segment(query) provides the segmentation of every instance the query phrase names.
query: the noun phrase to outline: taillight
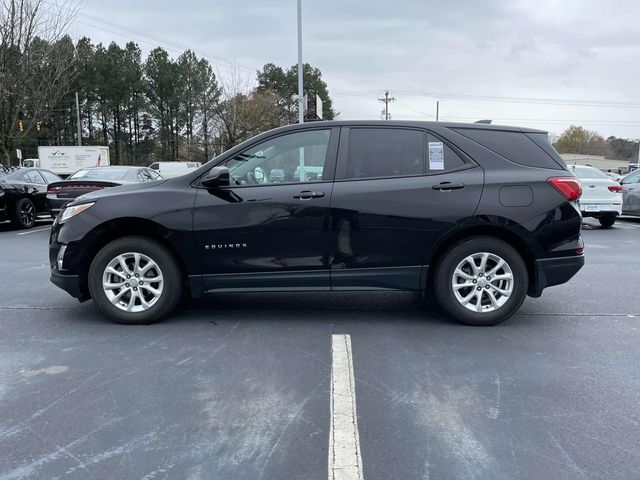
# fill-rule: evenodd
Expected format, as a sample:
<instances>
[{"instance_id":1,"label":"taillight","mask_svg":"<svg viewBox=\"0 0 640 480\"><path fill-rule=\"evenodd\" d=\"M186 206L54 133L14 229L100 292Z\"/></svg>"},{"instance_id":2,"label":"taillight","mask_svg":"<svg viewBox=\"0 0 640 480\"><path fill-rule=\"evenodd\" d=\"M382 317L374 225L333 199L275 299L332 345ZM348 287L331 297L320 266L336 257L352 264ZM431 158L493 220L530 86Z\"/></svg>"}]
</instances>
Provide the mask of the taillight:
<instances>
[{"instance_id":1,"label":"taillight","mask_svg":"<svg viewBox=\"0 0 640 480\"><path fill-rule=\"evenodd\" d=\"M549 179L548 178L548 183L552 186L568 201L575 201L579 199L582 193L581 185L578 179L574 177L554 177Z\"/></svg>"},{"instance_id":2,"label":"taillight","mask_svg":"<svg viewBox=\"0 0 640 480\"><path fill-rule=\"evenodd\" d=\"M618 193L622 191L622 187L619 185L611 185L613 186L608 186L608 189L609 191Z\"/></svg>"},{"instance_id":3,"label":"taillight","mask_svg":"<svg viewBox=\"0 0 640 480\"><path fill-rule=\"evenodd\" d=\"M64 187L60 186L49 186L46 192L50 194L59 192Z\"/></svg>"}]
</instances>

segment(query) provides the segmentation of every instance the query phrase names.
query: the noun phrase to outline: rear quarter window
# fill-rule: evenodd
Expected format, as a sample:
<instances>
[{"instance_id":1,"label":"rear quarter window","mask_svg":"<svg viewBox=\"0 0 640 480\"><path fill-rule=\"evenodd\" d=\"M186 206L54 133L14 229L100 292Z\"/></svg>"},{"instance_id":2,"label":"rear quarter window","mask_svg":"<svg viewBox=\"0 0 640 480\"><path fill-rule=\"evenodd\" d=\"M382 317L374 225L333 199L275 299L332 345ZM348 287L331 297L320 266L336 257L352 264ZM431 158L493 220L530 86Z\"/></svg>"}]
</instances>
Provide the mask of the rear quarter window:
<instances>
[{"instance_id":1,"label":"rear quarter window","mask_svg":"<svg viewBox=\"0 0 640 480\"><path fill-rule=\"evenodd\" d=\"M545 150L554 148L550 145L545 149L539 143L544 144L544 139L536 138L536 140L527 135L538 135L536 134L526 134L522 132L482 129L466 129L462 128L455 131L480 144L501 156L515 163L523 165L541 168L560 169L565 169L564 162L560 163Z\"/></svg>"}]
</instances>

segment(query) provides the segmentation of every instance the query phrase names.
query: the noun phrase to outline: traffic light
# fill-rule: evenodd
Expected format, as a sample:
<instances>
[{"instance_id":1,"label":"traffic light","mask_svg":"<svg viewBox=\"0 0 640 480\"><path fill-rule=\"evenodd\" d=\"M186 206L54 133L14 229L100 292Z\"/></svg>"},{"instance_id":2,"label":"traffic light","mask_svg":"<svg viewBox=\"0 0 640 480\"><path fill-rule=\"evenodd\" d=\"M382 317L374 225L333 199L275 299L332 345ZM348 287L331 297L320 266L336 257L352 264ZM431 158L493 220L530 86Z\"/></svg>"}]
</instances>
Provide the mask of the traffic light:
<instances>
[{"instance_id":1,"label":"traffic light","mask_svg":"<svg viewBox=\"0 0 640 480\"><path fill-rule=\"evenodd\" d=\"M23 132L24 131L24 127L23 122L22 120L19 120L18 124L18 128L20 132Z\"/></svg>"}]
</instances>

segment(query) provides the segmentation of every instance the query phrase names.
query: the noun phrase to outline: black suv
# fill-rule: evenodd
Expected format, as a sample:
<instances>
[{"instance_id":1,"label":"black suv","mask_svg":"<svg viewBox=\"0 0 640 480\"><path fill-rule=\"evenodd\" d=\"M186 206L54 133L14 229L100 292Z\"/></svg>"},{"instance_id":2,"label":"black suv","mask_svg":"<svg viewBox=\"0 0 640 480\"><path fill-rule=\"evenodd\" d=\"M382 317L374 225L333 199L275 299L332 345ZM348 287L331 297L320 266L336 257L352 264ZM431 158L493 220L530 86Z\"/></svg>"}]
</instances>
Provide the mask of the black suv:
<instances>
[{"instance_id":1,"label":"black suv","mask_svg":"<svg viewBox=\"0 0 640 480\"><path fill-rule=\"evenodd\" d=\"M464 323L478 325L496 324L514 314L527 294L537 298L545 287L567 282L584 264L579 206L580 184L568 170L543 131L478 124L379 122L318 122L275 129L244 142L191 173L173 179L102 190L79 197L62 211L53 227L50 240L51 281L82 301L92 298L101 310L118 323L138 324L151 323L172 312L185 292L197 297L207 292L281 291L410 290L432 293L444 311Z\"/></svg>"}]
</instances>

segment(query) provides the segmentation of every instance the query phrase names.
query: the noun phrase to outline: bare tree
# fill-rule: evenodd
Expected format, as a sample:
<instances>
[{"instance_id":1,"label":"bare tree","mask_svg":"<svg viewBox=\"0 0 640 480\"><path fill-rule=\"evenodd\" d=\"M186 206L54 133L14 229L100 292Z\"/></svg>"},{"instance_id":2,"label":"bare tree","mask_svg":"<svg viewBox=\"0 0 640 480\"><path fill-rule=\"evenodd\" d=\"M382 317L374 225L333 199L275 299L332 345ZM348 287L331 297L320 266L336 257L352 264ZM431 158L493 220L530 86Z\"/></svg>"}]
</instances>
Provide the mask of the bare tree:
<instances>
[{"instance_id":1,"label":"bare tree","mask_svg":"<svg viewBox=\"0 0 640 480\"><path fill-rule=\"evenodd\" d=\"M74 46L70 38L65 35L66 29L78 10L77 4L72 0L56 2L56 0L0 0L0 162L10 166L12 152L49 109L66 93L74 75Z\"/></svg>"},{"instance_id":2,"label":"bare tree","mask_svg":"<svg viewBox=\"0 0 640 480\"><path fill-rule=\"evenodd\" d=\"M219 141L224 150L230 149L245 140L266 130L281 126L277 97L272 91L262 92L257 91L252 87L253 80L234 69L231 74L223 78L221 82L221 99L215 106L214 113Z\"/></svg>"}]
</instances>

